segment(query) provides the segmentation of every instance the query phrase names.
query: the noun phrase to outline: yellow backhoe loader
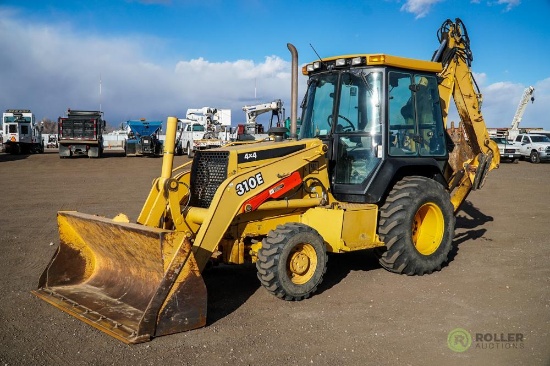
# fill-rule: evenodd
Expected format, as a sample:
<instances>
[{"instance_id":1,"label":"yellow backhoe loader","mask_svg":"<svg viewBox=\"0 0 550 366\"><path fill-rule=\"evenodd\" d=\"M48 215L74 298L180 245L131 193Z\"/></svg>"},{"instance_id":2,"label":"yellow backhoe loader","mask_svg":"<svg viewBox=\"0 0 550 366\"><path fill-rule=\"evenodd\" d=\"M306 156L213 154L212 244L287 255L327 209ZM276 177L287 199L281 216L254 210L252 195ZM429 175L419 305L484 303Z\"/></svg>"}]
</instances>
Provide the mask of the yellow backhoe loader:
<instances>
[{"instance_id":1,"label":"yellow backhoe loader","mask_svg":"<svg viewBox=\"0 0 550 366\"><path fill-rule=\"evenodd\" d=\"M215 149L198 151L191 163L172 169L177 118L168 117L161 175L155 181L136 223L132 223L122 214L113 219L75 212L58 212L60 246L41 277L34 294L64 311L126 343L145 342L155 337L205 326L207 295L201 272L210 261L232 264L255 262L261 284L276 297L286 300L302 300L313 294L321 282L327 266L327 252L340 253L379 247L380 263L386 270L407 275L423 275L439 270L447 260L454 236L455 214L470 191L481 188L488 172L499 165L499 149L489 138L481 112L481 98L469 67L472 59L467 32L461 21L445 21L438 33L440 44L431 61L417 60L382 54L357 54L320 59L304 66L301 73L308 76L308 89L303 101L300 135L296 135L298 60L296 48L288 43L292 58L291 119L290 139L285 139L286 128L271 128L271 141L236 144ZM447 115L452 96L461 118L463 135L457 145L446 132Z\"/></svg>"}]
</instances>

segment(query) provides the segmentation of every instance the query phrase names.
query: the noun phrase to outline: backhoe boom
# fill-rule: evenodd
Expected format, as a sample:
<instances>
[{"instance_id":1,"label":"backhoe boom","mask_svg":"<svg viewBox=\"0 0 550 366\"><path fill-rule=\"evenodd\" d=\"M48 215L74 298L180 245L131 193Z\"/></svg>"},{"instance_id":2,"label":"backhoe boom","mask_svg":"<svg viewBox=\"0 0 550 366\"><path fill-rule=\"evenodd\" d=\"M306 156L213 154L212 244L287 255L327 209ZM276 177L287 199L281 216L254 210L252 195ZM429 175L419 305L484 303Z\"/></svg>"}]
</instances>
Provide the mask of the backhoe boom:
<instances>
[{"instance_id":1,"label":"backhoe boom","mask_svg":"<svg viewBox=\"0 0 550 366\"><path fill-rule=\"evenodd\" d=\"M440 48L436 52L432 61L441 62L444 70L440 73L439 93L443 104L442 110L448 112L443 114L444 124L449 128L447 119L451 96L454 100L461 122L461 128L458 132L458 136L454 139L455 147L449 159L453 172L446 177L449 183L456 187L450 196L456 212L471 190L481 189L489 171L499 166L500 158L498 146L491 140L483 117L481 112L482 98L471 70L472 55L469 38L465 27L461 20L457 18L454 23L448 19L443 24L438 33Z\"/></svg>"}]
</instances>

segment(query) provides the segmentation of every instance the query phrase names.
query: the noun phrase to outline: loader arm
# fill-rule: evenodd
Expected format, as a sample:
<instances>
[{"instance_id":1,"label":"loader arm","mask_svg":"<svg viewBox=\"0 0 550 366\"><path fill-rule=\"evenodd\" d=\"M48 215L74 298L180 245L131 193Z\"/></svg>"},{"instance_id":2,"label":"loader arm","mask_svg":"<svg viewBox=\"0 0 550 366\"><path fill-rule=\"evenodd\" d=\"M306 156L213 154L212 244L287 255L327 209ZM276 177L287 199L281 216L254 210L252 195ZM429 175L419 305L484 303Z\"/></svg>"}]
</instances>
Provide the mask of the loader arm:
<instances>
[{"instance_id":1,"label":"loader arm","mask_svg":"<svg viewBox=\"0 0 550 366\"><path fill-rule=\"evenodd\" d=\"M461 20L457 18L454 23L448 19L443 24L438 33L440 47L434 55L432 61L441 62L444 70L440 73L439 91L442 102L443 117L446 128L450 129L447 120L451 96L454 100L461 122L461 128L453 140L455 147L448 160L453 171L446 176L451 192L451 201L456 212L471 191L481 188L489 171L499 167L500 158L498 146L489 137L485 122L481 112L482 96L479 91L471 70L471 63L473 58L466 29Z\"/></svg>"},{"instance_id":2,"label":"loader arm","mask_svg":"<svg viewBox=\"0 0 550 366\"><path fill-rule=\"evenodd\" d=\"M190 207L184 215L186 224L182 223L182 227L192 227L193 223L200 225L193 242L193 250L199 269L203 269L218 246L230 225L241 212L244 204L252 198L258 195L268 188L279 182L310 163L324 156L326 149L325 145L319 140L311 140L304 149L288 155L281 159L275 159L244 170L228 177L218 188L208 208ZM310 199L304 198L296 200L285 201L288 207L313 207L320 204L321 198ZM243 182L255 181L259 181L256 189L239 191L239 185ZM180 222L175 211L176 216L175 221ZM176 203L177 199L172 202Z\"/></svg>"},{"instance_id":3,"label":"loader arm","mask_svg":"<svg viewBox=\"0 0 550 366\"><path fill-rule=\"evenodd\" d=\"M153 228L163 228L165 223L173 224L174 229L185 234L182 238L191 238L193 242L193 252L197 261L200 272L204 268L223 237L229 226L242 210L244 203L307 165L325 155L326 147L321 140L311 139L306 143L304 148L294 153L287 155L280 159L272 159L253 167L243 169L229 176L217 189L209 208L193 207L188 207L192 173L188 171L172 176L173 154L165 154L163 164L161 176L153 182L151 190L138 218L137 223ZM175 136L175 124L170 120L167 124L166 147L167 151L173 151ZM300 199L301 203L287 201L283 206L292 207L311 207L319 205L321 199ZM256 179L261 176L262 183L256 188L239 194L238 189L239 183ZM244 149L251 149L245 145L231 147L235 154ZM325 183L328 187L328 177Z\"/></svg>"}]
</instances>

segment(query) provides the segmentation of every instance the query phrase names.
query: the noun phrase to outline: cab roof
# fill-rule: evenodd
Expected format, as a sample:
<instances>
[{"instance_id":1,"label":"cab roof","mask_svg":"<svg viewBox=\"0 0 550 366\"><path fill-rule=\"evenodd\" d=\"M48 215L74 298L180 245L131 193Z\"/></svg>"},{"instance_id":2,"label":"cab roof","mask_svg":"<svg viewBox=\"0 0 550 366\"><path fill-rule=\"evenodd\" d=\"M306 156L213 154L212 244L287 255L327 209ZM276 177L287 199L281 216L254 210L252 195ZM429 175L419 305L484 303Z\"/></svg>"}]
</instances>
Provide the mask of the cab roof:
<instances>
[{"instance_id":1,"label":"cab roof","mask_svg":"<svg viewBox=\"0 0 550 366\"><path fill-rule=\"evenodd\" d=\"M332 65L337 69L337 61L343 61L345 65L350 65L355 62L353 65L360 66L388 66L420 71L436 73L442 72L443 68L441 63L423 60L408 58L380 53L376 54L354 54L329 57L309 63L303 67L302 72L305 75L316 70L308 70L308 66L318 63L326 65ZM326 69L326 67L321 69Z\"/></svg>"}]
</instances>

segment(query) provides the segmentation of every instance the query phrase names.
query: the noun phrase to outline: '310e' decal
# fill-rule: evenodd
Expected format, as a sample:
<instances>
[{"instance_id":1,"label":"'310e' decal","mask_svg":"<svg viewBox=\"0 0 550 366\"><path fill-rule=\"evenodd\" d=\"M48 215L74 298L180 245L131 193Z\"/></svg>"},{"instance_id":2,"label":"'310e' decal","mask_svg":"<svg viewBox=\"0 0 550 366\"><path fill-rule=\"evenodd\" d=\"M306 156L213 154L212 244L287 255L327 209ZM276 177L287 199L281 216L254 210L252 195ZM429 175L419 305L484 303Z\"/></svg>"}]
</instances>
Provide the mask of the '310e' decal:
<instances>
[{"instance_id":1,"label":"'310e' decal","mask_svg":"<svg viewBox=\"0 0 550 366\"><path fill-rule=\"evenodd\" d=\"M261 173L257 173L256 175L249 178L237 184L236 185L236 191L237 195L242 196L242 195L263 184L264 182L263 178Z\"/></svg>"}]
</instances>

